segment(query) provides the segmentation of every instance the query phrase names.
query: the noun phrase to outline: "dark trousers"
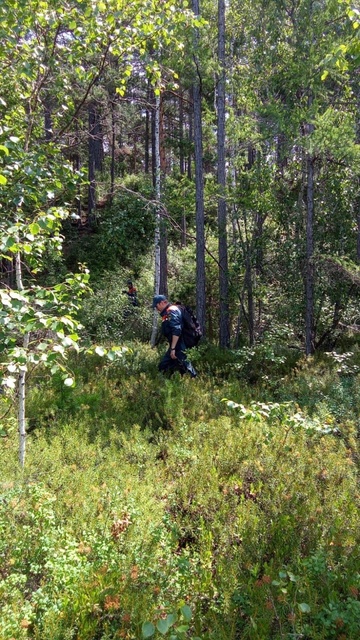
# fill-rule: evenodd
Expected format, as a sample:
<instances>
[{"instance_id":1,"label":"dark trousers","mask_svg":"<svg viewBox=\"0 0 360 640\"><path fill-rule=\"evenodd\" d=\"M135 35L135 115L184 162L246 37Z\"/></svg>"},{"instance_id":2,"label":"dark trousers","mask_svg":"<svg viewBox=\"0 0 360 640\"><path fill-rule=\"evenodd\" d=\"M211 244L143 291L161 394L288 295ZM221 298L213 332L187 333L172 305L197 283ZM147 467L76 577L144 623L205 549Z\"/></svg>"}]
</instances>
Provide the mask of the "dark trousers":
<instances>
[{"instance_id":1,"label":"dark trousers","mask_svg":"<svg viewBox=\"0 0 360 640\"><path fill-rule=\"evenodd\" d=\"M168 372L170 375L176 371L179 371L181 375L188 373L190 374L192 378L196 377L197 373L190 361L187 360L185 351L185 345L179 340L177 344L175 352L176 360L172 359L170 355L170 346L162 358L159 364L159 371L164 372L162 373Z\"/></svg>"}]
</instances>

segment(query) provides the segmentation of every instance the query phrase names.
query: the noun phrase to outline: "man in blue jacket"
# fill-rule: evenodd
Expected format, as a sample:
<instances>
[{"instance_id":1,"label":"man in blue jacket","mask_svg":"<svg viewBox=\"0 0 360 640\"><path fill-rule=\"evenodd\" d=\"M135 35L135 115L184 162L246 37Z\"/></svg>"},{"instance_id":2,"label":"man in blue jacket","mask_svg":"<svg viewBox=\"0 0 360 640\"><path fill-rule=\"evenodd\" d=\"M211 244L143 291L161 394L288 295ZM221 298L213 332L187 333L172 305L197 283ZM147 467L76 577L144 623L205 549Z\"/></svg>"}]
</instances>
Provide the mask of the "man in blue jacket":
<instances>
[{"instance_id":1,"label":"man in blue jacket","mask_svg":"<svg viewBox=\"0 0 360 640\"><path fill-rule=\"evenodd\" d=\"M158 311L162 319L162 333L167 339L169 343L169 347L159 364L159 371L163 372L168 371L172 373L177 370L183 375L186 372L190 374L192 378L196 377L196 372L190 361L186 357L186 347L182 337L182 316L180 308L168 302L167 298L163 295L156 295L153 299L152 307Z\"/></svg>"}]
</instances>

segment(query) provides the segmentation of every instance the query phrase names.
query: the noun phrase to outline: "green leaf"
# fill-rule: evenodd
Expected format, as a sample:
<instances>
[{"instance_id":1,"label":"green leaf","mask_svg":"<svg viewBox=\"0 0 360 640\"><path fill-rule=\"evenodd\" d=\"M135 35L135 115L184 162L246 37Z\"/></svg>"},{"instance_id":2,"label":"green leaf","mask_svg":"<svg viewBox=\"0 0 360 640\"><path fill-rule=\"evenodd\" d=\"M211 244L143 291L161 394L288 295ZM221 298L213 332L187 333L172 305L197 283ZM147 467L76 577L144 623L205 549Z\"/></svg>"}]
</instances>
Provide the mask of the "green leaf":
<instances>
[{"instance_id":1,"label":"green leaf","mask_svg":"<svg viewBox=\"0 0 360 640\"><path fill-rule=\"evenodd\" d=\"M148 638L154 635L155 631L155 629L154 625L150 622L145 622L142 626L142 634L143 638Z\"/></svg>"},{"instance_id":2,"label":"green leaf","mask_svg":"<svg viewBox=\"0 0 360 640\"><path fill-rule=\"evenodd\" d=\"M177 620L177 615L174 613L167 615L167 618L169 622L169 626L172 626Z\"/></svg>"},{"instance_id":3,"label":"green leaf","mask_svg":"<svg viewBox=\"0 0 360 640\"><path fill-rule=\"evenodd\" d=\"M165 635L167 632L169 628L169 626L167 620L168 619L160 619L157 623L156 627L161 634Z\"/></svg>"},{"instance_id":4,"label":"green leaf","mask_svg":"<svg viewBox=\"0 0 360 640\"><path fill-rule=\"evenodd\" d=\"M311 610L310 606L306 603L302 602L304 603L298 603L298 607L301 612L304 613L310 613L311 611Z\"/></svg>"},{"instance_id":5,"label":"green leaf","mask_svg":"<svg viewBox=\"0 0 360 640\"><path fill-rule=\"evenodd\" d=\"M290 572L286 572L288 573L288 578L289 576L290 581L294 582L298 581L297 580L294 574Z\"/></svg>"},{"instance_id":6,"label":"green leaf","mask_svg":"<svg viewBox=\"0 0 360 640\"><path fill-rule=\"evenodd\" d=\"M0 185L4 185L8 182L7 181L6 177L0 174Z\"/></svg>"},{"instance_id":7,"label":"green leaf","mask_svg":"<svg viewBox=\"0 0 360 640\"><path fill-rule=\"evenodd\" d=\"M186 622L188 622L190 621L192 617L192 613L191 608L187 605L183 605L181 608L181 612Z\"/></svg>"},{"instance_id":8,"label":"green leaf","mask_svg":"<svg viewBox=\"0 0 360 640\"><path fill-rule=\"evenodd\" d=\"M156 626L158 630L161 634L165 635L172 625L175 623L177 618L175 614L170 614L164 619L160 619L157 624Z\"/></svg>"},{"instance_id":9,"label":"green leaf","mask_svg":"<svg viewBox=\"0 0 360 640\"><path fill-rule=\"evenodd\" d=\"M30 233L34 236L38 234L39 233L41 229L40 230L40 225L37 223L31 223L29 226Z\"/></svg>"}]
</instances>

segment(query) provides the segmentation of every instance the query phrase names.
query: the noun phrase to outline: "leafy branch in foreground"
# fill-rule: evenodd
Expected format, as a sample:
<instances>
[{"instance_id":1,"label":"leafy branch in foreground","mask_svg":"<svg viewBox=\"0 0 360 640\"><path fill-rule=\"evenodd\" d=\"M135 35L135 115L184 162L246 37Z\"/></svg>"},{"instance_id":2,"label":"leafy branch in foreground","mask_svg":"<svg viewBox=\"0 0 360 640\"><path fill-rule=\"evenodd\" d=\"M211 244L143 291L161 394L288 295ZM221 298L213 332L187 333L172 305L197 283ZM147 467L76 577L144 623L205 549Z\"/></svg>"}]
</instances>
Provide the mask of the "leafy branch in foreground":
<instances>
[{"instance_id":1,"label":"leafy branch in foreground","mask_svg":"<svg viewBox=\"0 0 360 640\"><path fill-rule=\"evenodd\" d=\"M2 224L1 258L16 262L17 289L12 289L8 286L0 290L0 384L4 390L11 393L18 389L16 400L18 405L19 451L20 464L24 467L25 457L26 423L25 410L26 388L26 375L40 365L52 375L60 371L66 386L74 385L74 378L67 365L67 355L70 350L80 351L80 333L82 326L77 318L83 296L90 291L88 270L83 266L79 273L68 275L63 282L58 283L52 287L43 287L33 283L24 288L22 273L23 267L22 256L26 257L29 267L34 274L41 268L46 251L50 250L60 253L62 238L60 234L60 224L67 214L64 210L51 209L46 213L42 212L30 222L19 214L16 223ZM95 346L91 348L99 355L106 356L112 360L123 353L124 349L115 347L111 351Z\"/></svg>"}]
</instances>

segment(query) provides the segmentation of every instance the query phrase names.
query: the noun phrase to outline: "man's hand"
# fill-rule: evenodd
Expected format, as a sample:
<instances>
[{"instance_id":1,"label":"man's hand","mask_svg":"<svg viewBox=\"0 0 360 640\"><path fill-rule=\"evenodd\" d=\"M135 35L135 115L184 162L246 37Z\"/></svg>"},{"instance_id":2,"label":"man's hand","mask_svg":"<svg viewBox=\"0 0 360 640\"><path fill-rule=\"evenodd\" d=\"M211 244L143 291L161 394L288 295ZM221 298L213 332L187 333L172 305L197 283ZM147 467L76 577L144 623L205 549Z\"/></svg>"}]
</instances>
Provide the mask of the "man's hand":
<instances>
[{"instance_id":1,"label":"man's hand","mask_svg":"<svg viewBox=\"0 0 360 640\"><path fill-rule=\"evenodd\" d=\"M175 349L179 339L179 336L173 335L172 336L170 346L170 357L173 359L177 359L176 355L175 354Z\"/></svg>"}]
</instances>

